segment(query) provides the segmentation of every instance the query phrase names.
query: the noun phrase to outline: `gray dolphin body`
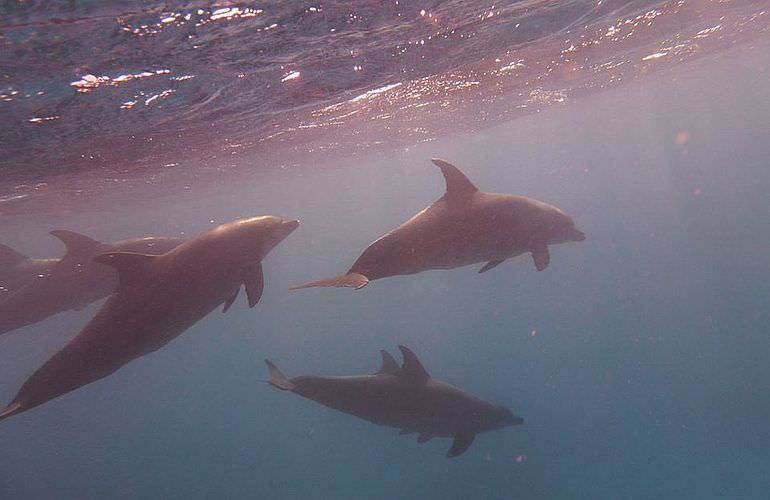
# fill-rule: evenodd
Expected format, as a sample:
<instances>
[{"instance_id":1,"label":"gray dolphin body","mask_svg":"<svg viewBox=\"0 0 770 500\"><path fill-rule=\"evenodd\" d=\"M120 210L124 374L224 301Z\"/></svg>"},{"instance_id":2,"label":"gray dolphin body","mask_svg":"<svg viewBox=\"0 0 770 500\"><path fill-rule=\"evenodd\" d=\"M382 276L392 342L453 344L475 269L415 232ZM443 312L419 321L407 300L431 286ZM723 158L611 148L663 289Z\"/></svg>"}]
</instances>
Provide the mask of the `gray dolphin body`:
<instances>
[{"instance_id":1,"label":"gray dolphin body","mask_svg":"<svg viewBox=\"0 0 770 500\"><path fill-rule=\"evenodd\" d=\"M346 274L296 286L291 289L315 287L346 287L361 288L373 280L385 277L413 274L432 269L450 269L476 263L487 262L478 272L488 271L505 260L528 252L532 254L537 269L541 271L547 267L550 261L548 245L584 240L586 235L576 229L572 219L555 206L523 196L482 192L456 167L443 160L433 158L432 162L441 169L446 181L446 193L441 198L395 229L379 238L368 246Z\"/></svg>"},{"instance_id":2,"label":"gray dolphin body","mask_svg":"<svg viewBox=\"0 0 770 500\"><path fill-rule=\"evenodd\" d=\"M33 282L36 278L46 276L50 271L59 261L59 259L41 259L31 258L5 245L0 244L0 302L11 294L27 284Z\"/></svg>"},{"instance_id":3,"label":"gray dolphin body","mask_svg":"<svg viewBox=\"0 0 770 500\"><path fill-rule=\"evenodd\" d=\"M240 220L219 226L159 256L138 253L112 252L96 257L99 262L115 267L120 275L118 288L81 332L34 373L23 385L12 402L0 414L0 420L33 408L66 393L110 375L128 362L161 348L224 302L226 311L236 298L241 286L245 284L250 308L259 301L263 288L262 260L274 246L280 242L298 226L298 222L268 216Z\"/></svg>"},{"instance_id":4,"label":"gray dolphin body","mask_svg":"<svg viewBox=\"0 0 770 500\"><path fill-rule=\"evenodd\" d=\"M350 414L373 423L402 429L401 434L419 433L418 442L422 443L434 437L453 437L454 441L446 456L455 457L466 451L478 433L523 423L523 418L514 415L506 408L492 404L449 384L430 377L415 354L405 346L399 346L404 358L403 366L399 368L392 356L385 351L381 351L383 361L380 371L372 375L334 377L302 376L288 380L271 361L266 360L270 374L270 383L277 388L290 391L339 411Z\"/></svg>"},{"instance_id":5,"label":"gray dolphin body","mask_svg":"<svg viewBox=\"0 0 770 500\"><path fill-rule=\"evenodd\" d=\"M164 253L181 244L184 240L180 238L154 237L144 237L109 243L102 243L76 232L57 230L50 233L65 243L66 253L62 259L53 261L51 265L45 266L50 260L31 263L32 268L43 268L27 283L0 300L0 335L21 327L36 323L61 312L80 309L93 302L107 296L114 291L118 283L118 275L112 267L93 261L95 256L109 252L138 252L156 255Z\"/></svg>"}]
</instances>

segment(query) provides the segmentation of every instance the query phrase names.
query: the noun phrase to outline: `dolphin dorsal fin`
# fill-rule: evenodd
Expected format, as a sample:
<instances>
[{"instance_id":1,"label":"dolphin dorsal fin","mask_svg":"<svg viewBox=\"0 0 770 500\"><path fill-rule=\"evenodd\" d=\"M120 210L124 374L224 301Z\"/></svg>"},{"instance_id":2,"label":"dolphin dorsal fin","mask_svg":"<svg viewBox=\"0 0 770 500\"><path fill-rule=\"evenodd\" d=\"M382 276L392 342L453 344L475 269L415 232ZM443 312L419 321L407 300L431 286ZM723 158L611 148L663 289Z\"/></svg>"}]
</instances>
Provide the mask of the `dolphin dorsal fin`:
<instances>
[{"instance_id":1,"label":"dolphin dorsal fin","mask_svg":"<svg viewBox=\"0 0 770 500\"><path fill-rule=\"evenodd\" d=\"M22 254L14 249L0 243L0 267L9 267L15 265L28 259L26 255Z\"/></svg>"},{"instance_id":2,"label":"dolphin dorsal fin","mask_svg":"<svg viewBox=\"0 0 770 500\"><path fill-rule=\"evenodd\" d=\"M63 242L66 248L66 252L63 259L76 259L87 258L97 252L102 243L82 234L76 232L65 230L54 230L49 233Z\"/></svg>"},{"instance_id":3,"label":"dolphin dorsal fin","mask_svg":"<svg viewBox=\"0 0 770 500\"><path fill-rule=\"evenodd\" d=\"M393 374L397 373L400 369L396 361L390 353L385 350L380 350L381 355L382 359L381 367L377 374Z\"/></svg>"},{"instance_id":4,"label":"dolphin dorsal fin","mask_svg":"<svg viewBox=\"0 0 770 500\"><path fill-rule=\"evenodd\" d=\"M404 360L400 373L411 380L420 385L424 384L430 377L430 376L416 355L408 348L402 345L398 346L402 353Z\"/></svg>"},{"instance_id":5,"label":"dolphin dorsal fin","mask_svg":"<svg viewBox=\"0 0 770 500\"><path fill-rule=\"evenodd\" d=\"M441 169L443 175L446 181L446 192L443 198L448 201L460 201L468 199L475 193L479 191L477 187L455 166L443 160L433 157L432 162Z\"/></svg>"},{"instance_id":6,"label":"dolphin dorsal fin","mask_svg":"<svg viewBox=\"0 0 770 500\"><path fill-rule=\"evenodd\" d=\"M110 266L116 269L119 277L119 287L133 287L142 282L145 277L151 272L151 265L159 256L138 253L126 252L111 252L98 255L92 259L96 262Z\"/></svg>"}]
</instances>

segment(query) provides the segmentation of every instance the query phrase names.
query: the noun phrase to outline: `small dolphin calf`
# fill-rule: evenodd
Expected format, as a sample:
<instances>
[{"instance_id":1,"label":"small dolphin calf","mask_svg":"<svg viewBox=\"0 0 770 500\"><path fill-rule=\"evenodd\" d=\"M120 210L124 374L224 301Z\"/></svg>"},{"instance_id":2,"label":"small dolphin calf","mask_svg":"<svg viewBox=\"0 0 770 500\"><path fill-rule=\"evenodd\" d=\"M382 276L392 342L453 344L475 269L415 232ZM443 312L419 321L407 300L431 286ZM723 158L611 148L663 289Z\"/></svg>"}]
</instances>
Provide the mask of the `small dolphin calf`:
<instances>
[{"instance_id":1,"label":"small dolphin calf","mask_svg":"<svg viewBox=\"0 0 770 500\"><path fill-rule=\"evenodd\" d=\"M413 274L432 269L450 269L476 263L487 262L478 272L486 272L509 258L531 251L537 271L545 270L550 261L548 245L585 240L585 234L576 229L572 219L555 206L522 196L481 192L458 168L443 160L433 159L433 163L441 169L446 181L446 192L441 198L395 229L381 237L368 246L346 274L296 286L291 289L315 287L345 287L362 288L370 281L385 277Z\"/></svg>"},{"instance_id":2,"label":"small dolphin calf","mask_svg":"<svg viewBox=\"0 0 770 500\"><path fill-rule=\"evenodd\" d=\"M510 410L482 400L453 386L430 377L414 353L404 346L399 346L404 358L403 366L399 368L393 357L386 351L381 351L382 365L381 370L372 375L333 377L301 376L288 380L271 361L266 360L270 375L270 384L280 389L290 391L339 411L350 414L376 424L402 429L401 434L419 433L418 442L422 443L434 437L453 437L454 441L446 456L455 457L465 452L478 433L524 423L523 419L512 414Z\"/></svg>"},{"instance_id":3,"label":"small dolphin calf","mask_svg":"<svg viewBox=\"0 0 770 500\"><path fill-rule=\"evenodd\" d=\"M112 267L93 261L95 256L109 252L139 252L155 255L165 253L185 241L180 238L154 237L144 237L109 243L103 243L73 231L57 230L50 233L62 241L67 249L64 257L37 274L25 285L8 294L5 300L0 300L0 335L8 332L43 320L58 313L70 310L78 310L95 301L107 296L114 291L118 283L118 275ZM45 267L40 263L33 263L37 267ZM52 261L46 258L43 263Z\"/></svg>"},{"instance_id":4,"label":"small dolphin calf","mask_svg":"<svg viewBox=\"0 0 770 500\"><path fill-rule=\"evenodd\" d=\"M0 302L11 293L31 282L37 277L44 276L49 273L51 269L60 259L41 259L31 258L5 245L0 244Z\"/></svg>"},{"instance_id":5,"label":"small dolphin calf","mask_svg":"<svg viewBox=\"0 0 770 500\"><path fill-rule=\"evenodd\" d=\"M224 302L225 311L232 305L241 287L245 283L249 306L254 307L261 297L264 283L261 262L268 252L299 226L298 220L285 221L277 217L267 216L240 220L219 226L159 256L138 253L114 252L98 256L97 261L115 267L120 275L118 288L80 333L33 374L23 385L10 405L0 413L0 420L30 409L68 392L110 375L128 362L161 348Z\"/></svg>"}]
</instances>

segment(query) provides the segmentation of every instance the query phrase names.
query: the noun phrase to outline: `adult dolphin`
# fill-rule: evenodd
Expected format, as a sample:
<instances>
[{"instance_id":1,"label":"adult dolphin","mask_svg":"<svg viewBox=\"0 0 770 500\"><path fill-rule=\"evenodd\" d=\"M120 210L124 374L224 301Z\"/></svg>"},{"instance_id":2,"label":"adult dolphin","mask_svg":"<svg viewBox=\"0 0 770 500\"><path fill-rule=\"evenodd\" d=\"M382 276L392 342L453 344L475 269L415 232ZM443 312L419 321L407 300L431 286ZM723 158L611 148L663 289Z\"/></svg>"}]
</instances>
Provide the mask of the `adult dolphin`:
<instances>
[{"instance_id":1,"label":"adult dolphin","mask_svg":"<svg viewBox=\"0 0 770 500\"><path fill-rule=\"evenodd\" d=\"M66 248L66 252L63 258L57 261L44 272L38 273L31 281L0 301L0 335L8 332L43 320L58 313L70 310L78 310L95 301L105 297L114 291L118 282L118 275L112 267L93 261L94 257L103 253L117 251L146 253L155 255L165 253L185 241L180 238L156 237L143 237L110 243L103 243L73 231L57 230L50 233L63 242Z\"/></svg>"},{"instance_id":2,"label":"adult dolphin","mask_svg":"<svg viewBox=\"0 0 770 500\"><path fill-rule=\"evenodd\" d=\"M399 346L404 358L403 366L399 368L393 357L386 351L382 350L382 367L376 374L335 377L301 376L288 380L271 361L266 360L270 375L270 384L280 389L290 391L339 411L350 414L373 423L402 429L401 434L419 433L418 442L422 443L434 437L453 437L454 441L446 456L455 457L466 451L478 433L523 423L523 418L514 415L509 409L485 401L456 387L431 377L413 352L404 346Z\"/></svg>"},{"instance_id":3,"label":"adult dolphin","mask_svg":"<svg viewBox=\"0 0 770 500\"><path fill-rule=\"evenodd\" d=\"M38 277L45 276L49 273L51 268L59 262L59 259L45 259L31 258L6 245L0 244L0 300L4 299L12 293L27 284L33 281Z\"/></svg>"},{"instance_id":4,"label":"adult dolphin","mask_svg":"<svg viewBox=\"0 0 770 500\"><path fill-rule=\"evenodd\" d=\"M446 161L434 158L432 162L441 169L446 181L446 193L438 200L398 227L379 238L367 247L346 274L296 286L291 289L315 287L350 287L358 289L379 278L413 274L432 269L450 269L476 263L487 262L478 272L483 273L495 267L507 259L530 252L538 271L544 270L550 262L548 245L585 240L585 234L575 228L574 221L556 206L522 196L482 192L456 167Z\"/></svg>"},{"instance_id":5,"label":"adult dolphin","mask_svg":"<svg viewBox=\"0 0 770 500\"><path fill-rule=\"evenodd\" d=\"M119 276L118 288L81 332L34 373L23 385L9 406L0 413L0 420L28 410L66 393L110 375L128 362L161 348L223 303L225 312L231 306L244 283L250 308L256 305L262 294L264 284L261 261L269 251L300 225L297 220L287 221L271 215L238 220L221 225L159 256L137 253L113 252L98 256L97 261L117 268Z\"/></svg>"}]
</instances>

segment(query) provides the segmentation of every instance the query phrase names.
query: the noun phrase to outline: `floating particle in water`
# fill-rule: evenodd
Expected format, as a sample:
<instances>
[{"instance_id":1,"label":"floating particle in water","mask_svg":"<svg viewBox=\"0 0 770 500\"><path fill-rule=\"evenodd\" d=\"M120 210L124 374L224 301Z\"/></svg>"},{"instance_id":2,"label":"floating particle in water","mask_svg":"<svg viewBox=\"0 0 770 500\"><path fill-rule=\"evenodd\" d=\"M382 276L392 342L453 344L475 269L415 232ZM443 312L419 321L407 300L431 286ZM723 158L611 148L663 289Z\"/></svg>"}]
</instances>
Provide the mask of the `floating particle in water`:
<instances>
[{"instance_id":1,"label":"floating particle in water","mask_svg":"<svg viewBox=\"0 0 770 500\"><path fill-rule=\"evenodd\" d=\"M537 330L534 328L532 328L530 332L530 337L535 337L537 333Z\"/></svg>"},{"instance_id":2,"label":"floating particle in water","mask_svg":"<svg viewBox=\"0 0 770 500\"><path fill-rule=\"evenodd\" d=\"M690 138L690 134L689 133L685 131L680 131L676 136L675 140L676 144L681 145L683 145L689 142Z\"/></svg>"},{"instance_id":3,"label":"floating particle in water","mask_svg":"<svg viewBox=\"0 0 770 500\"><path fill-rule=\"evenodd\" d=\"M523 463L526 459L527 458L525 454L519 454L521 455L517 455L515 458L516 463Z\"/></svg>"}]
</instances>

